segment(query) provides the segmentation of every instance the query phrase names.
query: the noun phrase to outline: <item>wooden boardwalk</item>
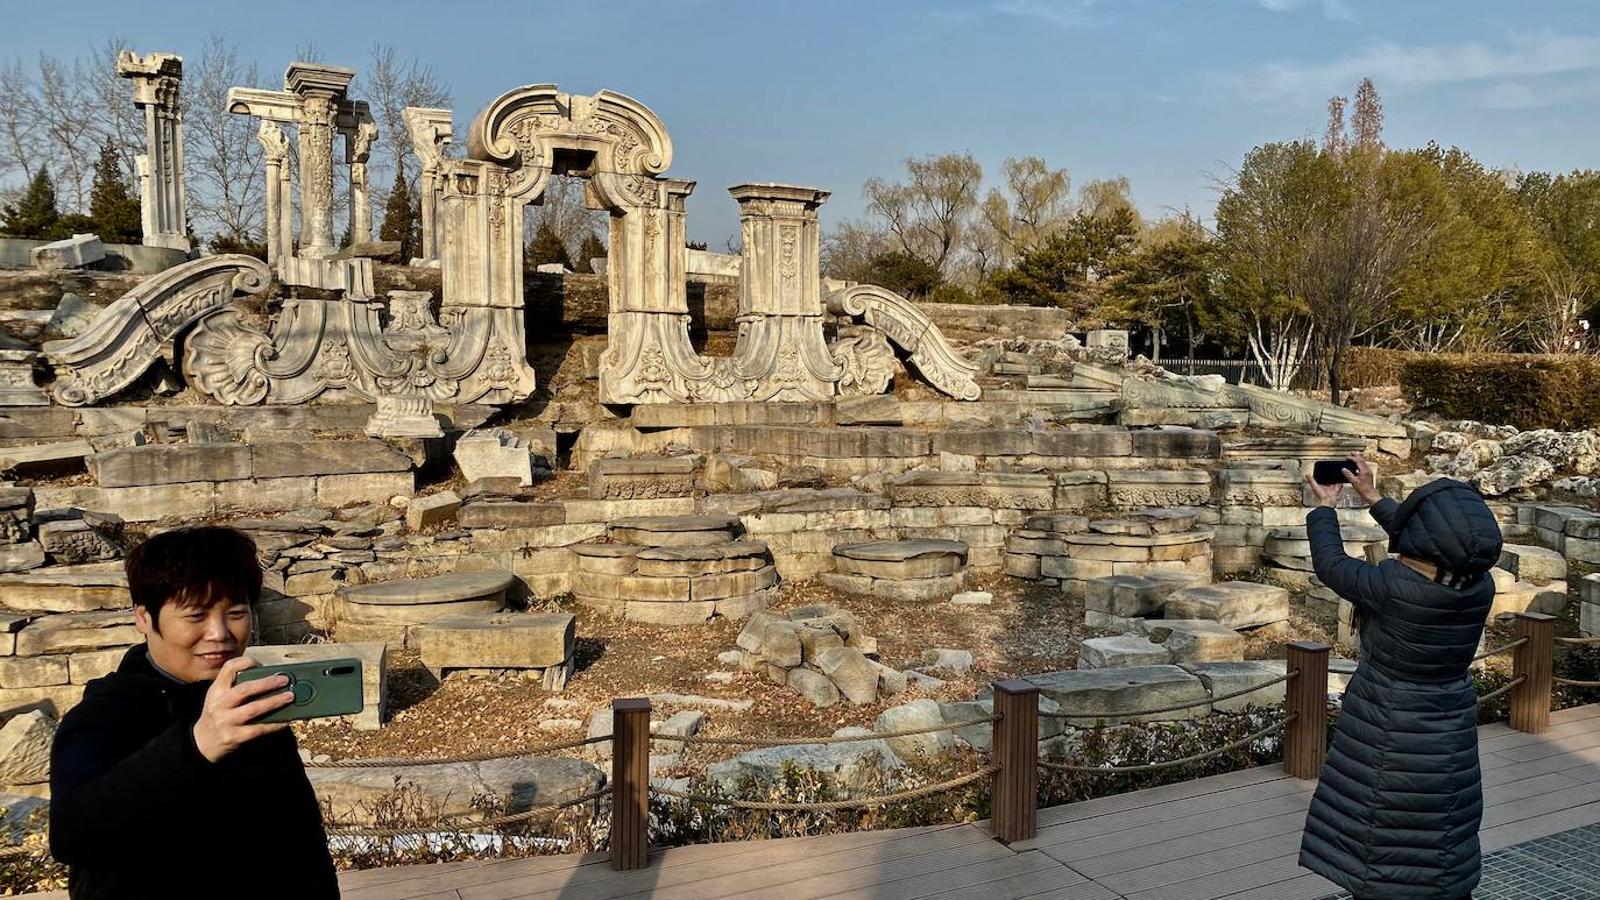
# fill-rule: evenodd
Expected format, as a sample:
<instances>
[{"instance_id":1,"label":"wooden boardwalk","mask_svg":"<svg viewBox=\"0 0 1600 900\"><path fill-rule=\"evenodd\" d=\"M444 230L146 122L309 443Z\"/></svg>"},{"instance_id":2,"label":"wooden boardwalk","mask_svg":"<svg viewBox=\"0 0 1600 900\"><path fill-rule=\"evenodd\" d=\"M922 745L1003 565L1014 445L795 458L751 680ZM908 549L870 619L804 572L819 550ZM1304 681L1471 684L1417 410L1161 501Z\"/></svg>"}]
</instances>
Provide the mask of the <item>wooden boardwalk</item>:
<instances>
[{"instance_id":1,"label":"wooden boardwalk","mask_svg":"<svg viewBox=\"0 0 1600 900\"><path fill-rule=\"evenodd\" d=\"M1051 898L1057 900L1308 900L1336 893L1333 885L1296 867L1300 831L1314 783L1286 777L1276 765L1041 810L1037 839L1006 847L990 838L982 823L777 840L689 846L654 852L647 870L613 872L604 853L347 872L342 881L346 900L608 900L612 898L860 898L866 900ZM1486 808L1482 834L1485 852L1600 821L1600 704L1556 712L1545 735L1525 735L1498 724L1480 729Z\"/></svg>"}]
</instances>

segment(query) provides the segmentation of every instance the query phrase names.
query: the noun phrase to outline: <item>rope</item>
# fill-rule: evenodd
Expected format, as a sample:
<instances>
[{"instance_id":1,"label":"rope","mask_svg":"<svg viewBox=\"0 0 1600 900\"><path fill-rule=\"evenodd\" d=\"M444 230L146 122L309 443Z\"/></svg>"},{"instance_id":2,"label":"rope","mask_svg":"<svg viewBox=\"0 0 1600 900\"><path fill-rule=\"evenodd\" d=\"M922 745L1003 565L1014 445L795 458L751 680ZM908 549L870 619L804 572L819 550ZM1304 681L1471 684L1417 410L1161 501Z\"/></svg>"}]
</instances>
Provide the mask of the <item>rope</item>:
<instances>
[{"instance_id":1,"label":"rope","mask_svg":"<svg viewBox=\"0 0 1600 900\"><path fill-rule=\"evenodd\" d=\"M1060 771L1090 773L1133 773L1158 770L1205 760L1244 747L1269 734L1281 730L1299 716L1295 713L1280 721L1221 747L1174 760L1131 766L1085 766L1041 760L1036 763L1042 768Z\"/></svg>"},{"instance_id":2,"label":"rope","mask_svg":"<svg viewBox=\"0 0 1600 900\"><path fill-rule=\"evenodd\" d=\"M1116 717L1148 715L1179 711L1243 696L1287 681L1299 674L1300 670L1296 669L1281 676L1254 686L1224 694L1166 707L1130 712L1068 713L1039 712L1040 717L1055 719L1072 719Z\"/></svg>"},{"instance_id":3,"label":"rope","mask_svg":"<svg viewBox=\"0 0 1600 900\"><path fill-rule=\"evenodd\" d=\"M1558 637L1554 638L1555 642L1573 645L1591 645L1600 644L1600 636L1593 636L1589 637Z\"/></svg>"},{"instance_id":4,"label":"rope","mask_svg":"<svg viewBox=\"0 0 1600 900\"><path fill-rule=\"evenodd\" d=\"M607 787L560 803L540 804L522 812L468 822L445 821L430 827L401 828L351 827L326 831L327 837L369 837L386 838L456 832L467 829L477 830L519 823L539 816L545 813L588 803L611 793L611 788Z\"/></svg>"},{"instance_id":5,"label":"rope","mask_svg":"<svg viewBox=\"0 0 1600 900\"><path fill-rule=\"evenodd\" d=\"M395 758L351 759L322 762L305 762L305 768L358 768L403 767L472 762L479 762L547 755L552 753L610 741L613 736L608 734L515 751L497 751L443 758Z\"/></svg>"},{"instance_id":6,"label":"rope","mask_svg":"<svg viewBox=\"0 0 1600 900\"><path fill-rule=\"evenodd\" d=\"M970 784L992 776L1001 770L999 766L993 765L981 770L922 787L895 793L857 799L803 803L760 802L731 799L688 793L651 785L650 791L663 796L695 803L727 806L744 810L767 811L827 812L837 810L875 806L918 799Z\"/></svg>"},{"instance_id":7,"label":"rope","mask_svg":"<svg viewBox=\"0 0 1600 900\"><path fill-rule=\"evenodd\" d=\"M48 847L42 845L36 847L16 846L0 848L0 859L7 859L24 856L43 856L48 857Z\"/></svg>"},{"instance_id":8,"label":"rope","mask_svg":"<svg viewBox=\"0 0 1600 900\"><path fill-rule=\"evenodd\" d=\"M1528 642L1530 638L1524 637L1498 647L1487 650L1473 658L1473 662L1481 661L1489 657L1499 655L1522 646Z\"/></svg>"},{"instance_id":9,"label":"rope","mask_svg":"<svg viewBox=\"0 0 1600 900\"><path fill-rule=\"evenodd\" d=\"M1553 675L1552 680L1555 684L1572 687L1587 688L1600 688L1600 681L1585 681L1568 679Z\"/></svg>"},{"instance_id":10,"label":"rope","mask_svg":"<svg viewBox=\"0 0 1600 900\"><path fill-rule=\"evenodd\" d=\"M1000 721L999 715L988 715L947 724L895 731L852 736L756 739L736 737L678 736L652 736L653 740L671 743L758 747L771 747L805 745L826 745L906 737L946 731L953 731L972 726Z\"/></svg>"},{"instance_id":11,"label":"rope","mask_svg":"<svg viewBox=\"0 0 1600 900\"><path fill-rule=\"evenodd\" d=\"M1494 699L1511 690L1528 679L1526 675L1522 675L1516 677L1506 684L1497 689L1479 697L1477 702L1481 706Z\"/></svg>"}]
</instances>

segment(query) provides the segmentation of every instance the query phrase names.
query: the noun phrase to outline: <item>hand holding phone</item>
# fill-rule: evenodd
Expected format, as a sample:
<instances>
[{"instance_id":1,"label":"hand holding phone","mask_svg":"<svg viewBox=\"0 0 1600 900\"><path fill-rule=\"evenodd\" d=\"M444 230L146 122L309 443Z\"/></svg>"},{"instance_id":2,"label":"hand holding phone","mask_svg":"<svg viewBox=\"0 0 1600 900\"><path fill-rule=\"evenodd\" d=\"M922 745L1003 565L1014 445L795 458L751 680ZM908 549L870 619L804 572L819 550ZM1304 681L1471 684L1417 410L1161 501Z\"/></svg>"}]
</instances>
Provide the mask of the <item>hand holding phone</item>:
<instances>
[{"instance_id":1,"label":"hand holding phone","mask_svg":"<svg viewBox=\"0 0 1600 900\"><path fill-rule=\"evenodd\" d=\"M192 729L196 747L208 761L217 762L249 741L266 734L286 728L286 724L258 724L256 720L293 702L294 695L285 689L288 679L260 677L239 682L239 674L257 664L246 656L227 661L206 693L201 713Z\"/></svg>"},{"instance_id":2,"label":"hand holding phone","mask_svg":"<svg viewBox=\"0 0 1600 900\"><path fill-rule=\"evenodd\" d=\"M353 658L339 658L256 666L239 673L235 683L280 679L292 698L290 702L268 711L253 721L259 723L282 723L306 719L358 714L363 709L362 672L361 660Z\"/></svg>"}]
</instances>

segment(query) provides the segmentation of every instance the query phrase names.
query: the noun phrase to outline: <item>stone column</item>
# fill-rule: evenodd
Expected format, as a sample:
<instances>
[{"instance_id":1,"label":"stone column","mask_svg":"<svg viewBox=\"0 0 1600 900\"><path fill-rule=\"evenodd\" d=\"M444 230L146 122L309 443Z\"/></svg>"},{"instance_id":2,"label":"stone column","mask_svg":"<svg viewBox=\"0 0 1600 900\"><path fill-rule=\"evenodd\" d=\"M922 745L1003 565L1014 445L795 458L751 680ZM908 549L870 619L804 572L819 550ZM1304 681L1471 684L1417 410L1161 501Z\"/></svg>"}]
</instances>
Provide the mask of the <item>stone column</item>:
<instances>
[{"instance_id":1,"label":"stone column","mask_svg":"<svg viewBox=\"0 0 1600 900\"><path fill-rule=\"evenodd\" d=\"M440 257L438 233L439 210L444 189L443 169L446 158L443 148L453 140L451 113L449 109L409 107L402 112L421 167L418 182L421 244L419 258L426 262Z\"/></svg>"},{"instance_id":2,"label":"stone column","mask_svg":"<svg viewBox=\"0 0 1600 900\"><path fill-rule=\"evenodd\" d=\"M360 118L353 133L346 133L346 144L347 160L350 166L351 244L367 243L373 240L371 207L367 168L372 145L378 133L377 125L367 116Z\"/></svg>"},{"instance_id":3,"label":"stone column","mask_svg":"<svg viewBox=\"0 0 1600 900\"><path fill-rule=\"evenodd\" d=\"M142 56L123 49L117 63L117 74L134 82L134 103L145 113L146 153L138 157L143 245L164 247L189 252L190 246L187 236L180 99L182 57L167 53L153 53Z\"/></svg>"},{"instance_id":4,"label":"stone column","mask_svg":"<svg viewBox=\"0 0 1600 900\"><path fill-rule=\"evenodd\" d=\"M740 319L743 324L735 354L740 374L757 382L754 400L813 401L832 397L839 370L828 350L823 331L823 307L820 290L820 234L817 211L830 195L827 190L789 185L762 183L734 185L729 192L739 205L741 226Z\"/></svg>"},{"instance_id":5,"label":"stone column","mask_svg":"<svg viewBox=\"0 0 1600 900\"><path fill-rule=\"evenodd\" d=\"M307 259L325 259L335 254L332 214L332 144L339 104L355 74L352 69L298 62L290 65L285 76L285 88L301 98L301 110L297 123L300 184L301 240L298 256Z\"/></svg>"},{"instance_id":6,"label":"stone column","mask_svg":"<svg viewBox=\"0 0 1600 900\"><path fill-rule=\"evenodd\" d=\"M262 146L265 165L265 201L266 213L264 226L269 264L276 266L293 252L287 164L289 152L288 140L281 127L275 122L262 120L257 135Z\"/></svg>"}]
</instances>

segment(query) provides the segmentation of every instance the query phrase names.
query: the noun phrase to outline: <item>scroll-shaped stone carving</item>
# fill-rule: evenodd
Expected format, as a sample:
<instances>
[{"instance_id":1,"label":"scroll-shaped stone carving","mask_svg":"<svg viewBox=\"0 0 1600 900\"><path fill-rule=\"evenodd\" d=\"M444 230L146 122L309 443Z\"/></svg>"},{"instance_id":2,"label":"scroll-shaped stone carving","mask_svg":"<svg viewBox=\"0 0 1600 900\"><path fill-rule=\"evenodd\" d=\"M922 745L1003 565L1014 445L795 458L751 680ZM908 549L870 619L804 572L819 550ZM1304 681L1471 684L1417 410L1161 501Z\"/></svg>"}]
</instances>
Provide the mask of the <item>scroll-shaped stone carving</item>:
<instances>
[{"instance_id":1,"label":"scroll-shaped stone carving","mask_svg":"<svg viewBox=\"0 0 1600 900\"><path fill-rule=\"evenodd\" d=\"M447 321L441 324L431 315L428 292L391 291L390 324L381 328L376 304L291 298L267 329L230 309L205 318L186 341L183 367L186 377L201 391L226 405L301 403L331 392L335 399L375 400L381 397L419 397L430 401L506 403L532 392L532 375L522 355L520 321L512 310L446 309Z\"/></svg>"},{"instance_id":2,"label":"scroll-shaped stone carving","mask_svg":"<svg viewBox=\"0 0 1600 900\"><path fill-rule=\"evenodd\" d=\"M150 367L166 344L197 320L232 303L238 295L261 295L272 281L267 265L252 257L232 254L206 257L176 266L146 280L103 311L84 333L72 339L45 343L43 351L57 373L50 394L60 404L78 406L99 401L125 388Z\"/></svg>"},{"instance_id":3,"label":"scroll-shaped stone carving","mask_svg":"<svg viewBox=\"0 0 1600 900\"><path fill-rule=\"evenodd\" d=\"M866 396L880 394L887 390L894 374L896 359L886 337L875 329L858 326L846 326L830 348L835 361L842 369L837 385L839 394L843 396Z\"/></svg>"},{"instance_id":4,"label":"scroll-shaped stone carving","mask_svg":"<svg viewBox=\"0 0 1600 900\"><path fill-rule=\"evenodd\" d=\"M954 351L935 324L909 300L876 285L854 284L835 290L827 296L828 310L836 315L854 317L873 327L908 354L910 363L925 380L939 391L960 400L977 400L982 392L975 379L979 367Z\"/></svg>"}]
</instances>

